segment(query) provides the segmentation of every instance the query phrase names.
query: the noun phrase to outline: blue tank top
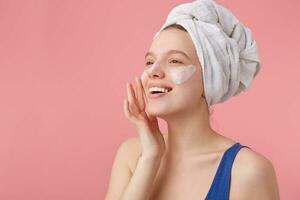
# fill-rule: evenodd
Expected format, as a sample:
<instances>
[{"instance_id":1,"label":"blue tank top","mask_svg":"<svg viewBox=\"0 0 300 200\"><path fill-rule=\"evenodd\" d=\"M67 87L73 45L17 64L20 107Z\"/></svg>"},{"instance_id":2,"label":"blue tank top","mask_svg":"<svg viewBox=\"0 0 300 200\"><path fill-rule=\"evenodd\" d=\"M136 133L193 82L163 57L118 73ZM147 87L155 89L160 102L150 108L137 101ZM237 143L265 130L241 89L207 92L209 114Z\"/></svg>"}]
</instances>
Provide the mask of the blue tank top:
<instances>
[{"instance_id":1,"label":"blue tank top","mask_svg":"<svg viewBox=\"0 0 300 200\"><path fill-rule=\"evenodd\" d=\"M231 169L236 155L241 148L245 147L250 148L250 147L242 145L238 142L237 142L225 151L223 155L214 178L212 184L206 197L205 200L229 200L230 183L231 179Z\"/></svg>"}]
</instances>

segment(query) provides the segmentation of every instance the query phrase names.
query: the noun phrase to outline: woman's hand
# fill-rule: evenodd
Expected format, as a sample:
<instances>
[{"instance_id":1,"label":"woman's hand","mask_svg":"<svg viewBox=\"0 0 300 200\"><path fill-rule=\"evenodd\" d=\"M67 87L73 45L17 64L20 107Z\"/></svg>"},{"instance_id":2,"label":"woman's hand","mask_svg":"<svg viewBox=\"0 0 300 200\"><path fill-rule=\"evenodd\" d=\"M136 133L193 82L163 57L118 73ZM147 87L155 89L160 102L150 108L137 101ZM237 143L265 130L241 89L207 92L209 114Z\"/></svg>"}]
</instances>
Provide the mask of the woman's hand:
<instances>
[{"instance_id":1,"label":"woman's hand","mask_svg":"<svg viewBox=\"0 0 300 200\"><path fill-rule=\"evenodd\" d=\"M157 118L146 113L145 110L145 105L144 96L145 95L143 86L141 82L140 78L135 77L135 85L134 90L129 82L126 83L127 93L128 99L124 99L124 112L126 117L130 122L134 124L139 134L142 147L142 156L144 157L158 159L156 158L161 158L165 151L165 143L164 138L159 128Z\"/></svg>"}]
</instances>

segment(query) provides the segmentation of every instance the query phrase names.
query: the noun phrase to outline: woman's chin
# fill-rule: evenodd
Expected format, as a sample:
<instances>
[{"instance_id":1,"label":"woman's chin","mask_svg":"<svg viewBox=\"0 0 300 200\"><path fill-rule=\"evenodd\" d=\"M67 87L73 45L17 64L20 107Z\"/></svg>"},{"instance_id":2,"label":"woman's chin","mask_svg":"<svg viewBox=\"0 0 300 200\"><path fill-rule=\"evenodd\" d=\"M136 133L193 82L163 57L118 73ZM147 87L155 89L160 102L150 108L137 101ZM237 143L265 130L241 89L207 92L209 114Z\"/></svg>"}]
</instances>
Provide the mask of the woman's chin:
<instances>
[{"instance_id":1,"label":"woman's chin","mask_svg":"<svg viewBox=\"0 0 300 200\"><path fill-rule=\"evenodd\" d=\"M172 110L171 112L170 108L166 107L155 106L151 107L153 106L149 106L146 110L147 113L153 116L160 117L167 116L172 114Z\"/></svg>"}]
</instances>

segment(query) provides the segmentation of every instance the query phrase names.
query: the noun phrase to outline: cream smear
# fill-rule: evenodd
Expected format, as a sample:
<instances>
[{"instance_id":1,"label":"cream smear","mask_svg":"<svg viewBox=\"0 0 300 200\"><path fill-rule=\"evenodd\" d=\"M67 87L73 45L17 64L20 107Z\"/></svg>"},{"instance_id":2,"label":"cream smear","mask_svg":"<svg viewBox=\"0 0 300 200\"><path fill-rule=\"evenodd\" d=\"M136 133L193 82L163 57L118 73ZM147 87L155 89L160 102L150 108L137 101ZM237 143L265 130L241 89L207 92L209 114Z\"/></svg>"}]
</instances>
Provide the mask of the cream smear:
<instances>
[{"instance_id":1,"label":"cream smear","mask_svg":"<svg viewBox=\"0 0 300 200\"><path fill-rule=\"evenodd\" d=\"M193 65L189 65L187 66L179 66L174 68L170 70L170 74L173 81L175 83L178 85L179 84L181 84L191 78L192 76L196 71L196 67ZM157 63L154 63L151 67L143 72L141 76L141 80L143 81L147 75L153 71L153 70L159 66Z\"/></svg>"},{"instance_id":2,"label":"cream smear","mask_svg":"<svg viewBox=\"0 0 300 200\"><path fill-rule=\"evenodd\" d=\"M180 66L175 68L171 70L171 77L173 81L174 82L178 85L179 84L181 84L191 78L192 76L196 71L196 67L193 65L189 65L187 66Z\"/></svg>"}]
</instances>

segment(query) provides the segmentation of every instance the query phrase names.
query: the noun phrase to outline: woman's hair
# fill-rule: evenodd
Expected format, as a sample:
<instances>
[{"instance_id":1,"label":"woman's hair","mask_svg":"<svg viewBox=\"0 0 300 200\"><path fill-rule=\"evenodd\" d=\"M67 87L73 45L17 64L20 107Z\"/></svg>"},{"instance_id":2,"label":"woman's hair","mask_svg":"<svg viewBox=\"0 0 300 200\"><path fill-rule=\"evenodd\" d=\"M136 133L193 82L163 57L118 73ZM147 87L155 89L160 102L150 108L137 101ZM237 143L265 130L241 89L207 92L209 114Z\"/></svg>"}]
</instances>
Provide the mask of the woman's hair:
<instances>
[{"instance_id":1,"label":"woman's hair","mask_svg":"<svg viewBox=\"0 0 300 200\"><path fill-rule=\"evenodd\" d=\"M172 28L178 29L183 31L188 32L184 27L178 24L172 24L167 26L162 30L166 30ZM209 115L209 119L211 124L212 124L214 120L212 116L212 115L214 111L213 107L211 106L208 107Z\"/></svg>"},{"instance_id":2,"label":"woman's hair","mask_svg":"<svg viewBox=\"0 0 300 200\"><path fill-rule=\"evenodd\" d=\"M180 30L182 30L186 32L188 31L182 26L178 24L172 24L167 26L162 30L165 30L171 28L176 28Z\"/></svg>"}]
</instances>

